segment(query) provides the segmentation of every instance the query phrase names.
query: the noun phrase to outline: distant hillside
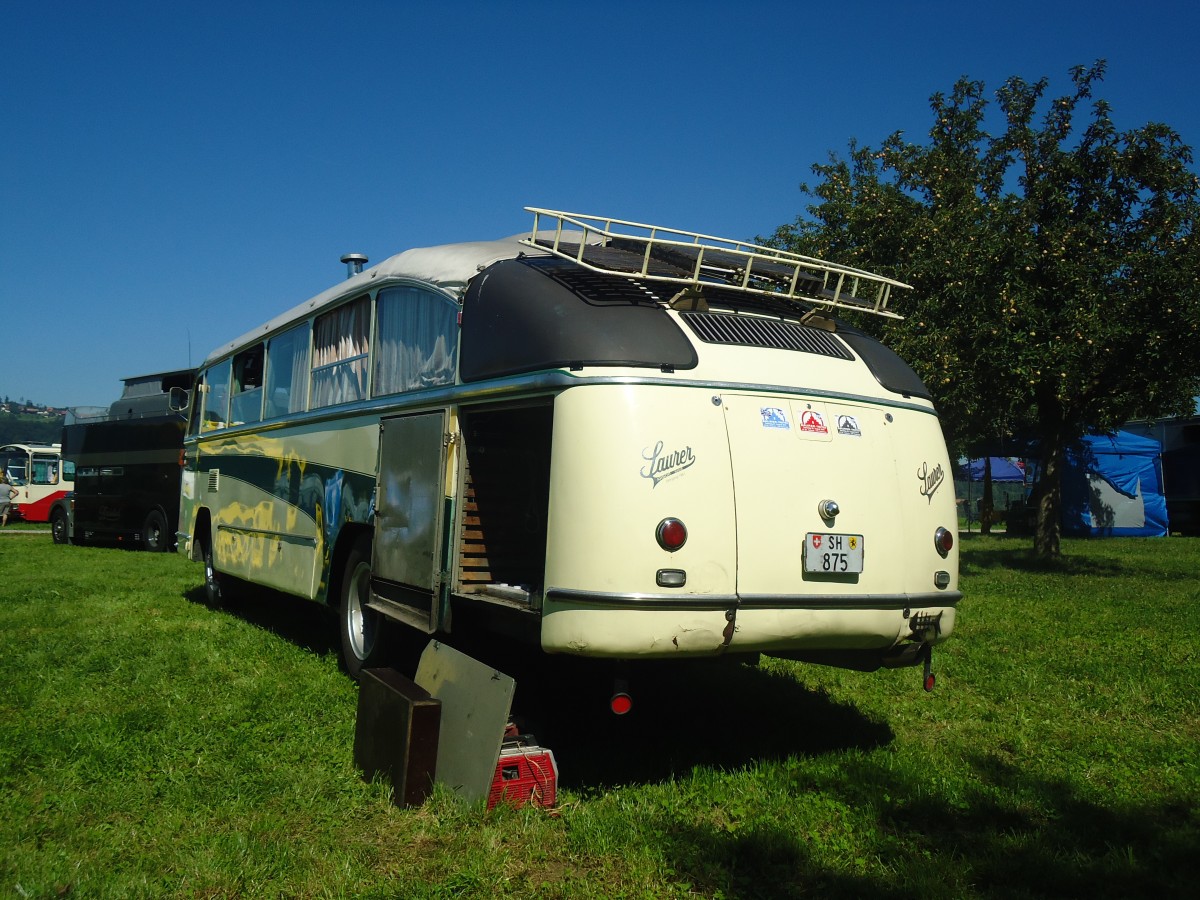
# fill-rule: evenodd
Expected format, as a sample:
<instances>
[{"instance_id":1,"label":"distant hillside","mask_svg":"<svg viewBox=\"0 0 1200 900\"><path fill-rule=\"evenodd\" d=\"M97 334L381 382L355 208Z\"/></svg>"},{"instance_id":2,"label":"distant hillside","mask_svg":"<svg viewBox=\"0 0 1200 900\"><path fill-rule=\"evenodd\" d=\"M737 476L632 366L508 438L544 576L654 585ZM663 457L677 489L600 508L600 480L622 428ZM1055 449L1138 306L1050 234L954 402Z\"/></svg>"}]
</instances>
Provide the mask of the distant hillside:
<instances>
[{"instance_id":1,"label":"distant hillside","mask_svg":"<svg viewBox=\"0 0 1200 900\"><path fill-rule=\"evenodd\" d=\"M0 444L15 443L32 443L37 442L56 443L61 440L64 418L62 414L53 415L20 413L13 413L0 410Z\"/></svg>"}]
</instances>

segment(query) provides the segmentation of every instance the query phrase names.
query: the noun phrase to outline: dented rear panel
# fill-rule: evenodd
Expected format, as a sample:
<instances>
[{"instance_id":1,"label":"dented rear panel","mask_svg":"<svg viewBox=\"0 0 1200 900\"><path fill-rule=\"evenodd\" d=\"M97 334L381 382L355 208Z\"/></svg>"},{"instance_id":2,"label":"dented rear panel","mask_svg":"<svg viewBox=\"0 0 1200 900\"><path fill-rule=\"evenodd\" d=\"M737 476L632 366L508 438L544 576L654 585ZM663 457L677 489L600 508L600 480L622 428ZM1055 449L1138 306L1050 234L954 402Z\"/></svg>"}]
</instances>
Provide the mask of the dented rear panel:
<instances>
[{"instance_id":1,"label":"dented rear panel","mask_svg":"<svg viewBox=\"0 0 1200 900\"><path fill-rule=\"evenodd\" d=\"M555 402L542 645L547 651L606 656L715 655L730 652L802 653L811 650L877 651L881 660L906 642L937 643L952 633L957 599L957 547L943 554L934 543L937 529L955 527L955 508L945 444L931 403L882 390L863 361L766 354L761 380L741 388L727 382L638 379L622 384L593 384L565 390ZM685 523L688 538L679 549L665 549L656 539L656 527L670 517ZM845 392L788 390L777 385L784 379L813 381L818 376L856 388ZM736 361L740 351L708 351L707 366ZM742 373L764 356L743 353Z\"/></svg>"}]
</instances>

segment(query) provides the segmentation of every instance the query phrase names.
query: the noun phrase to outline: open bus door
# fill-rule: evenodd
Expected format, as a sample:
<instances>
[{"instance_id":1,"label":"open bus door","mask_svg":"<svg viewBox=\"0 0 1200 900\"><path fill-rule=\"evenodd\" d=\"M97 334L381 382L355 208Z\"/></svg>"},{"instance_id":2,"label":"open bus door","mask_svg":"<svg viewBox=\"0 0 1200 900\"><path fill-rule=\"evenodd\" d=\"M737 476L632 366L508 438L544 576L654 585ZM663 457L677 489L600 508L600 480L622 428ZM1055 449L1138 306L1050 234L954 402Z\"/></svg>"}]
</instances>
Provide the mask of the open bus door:
<instances>
[{"instance_id":1,"label":"open bus door","mask_svg":"<svg viewBox=\"0 0 1200 900\"><path fill-rule=\"evenodd\" d=\"M443 411L386 418L380 422L380 453L376 493L370 606L430 634L438 630L445 621L446 599L444 570L446 510L446 478L448 447L447 413Z\"/></svg>"}]
</instances>

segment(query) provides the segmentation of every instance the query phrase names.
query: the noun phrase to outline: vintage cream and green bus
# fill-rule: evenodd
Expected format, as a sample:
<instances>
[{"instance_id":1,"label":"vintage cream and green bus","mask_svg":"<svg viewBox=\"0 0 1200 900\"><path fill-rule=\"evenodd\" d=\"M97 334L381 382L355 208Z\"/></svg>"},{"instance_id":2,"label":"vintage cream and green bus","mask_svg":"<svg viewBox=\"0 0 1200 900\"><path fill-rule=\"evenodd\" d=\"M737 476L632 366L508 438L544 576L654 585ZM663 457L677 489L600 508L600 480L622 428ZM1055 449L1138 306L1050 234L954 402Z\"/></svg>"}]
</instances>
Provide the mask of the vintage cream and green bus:
<instances>
[{"instance_id":1,"label":"vintage cream and green bus","mask_svg":"<svg viewBox=\"0 0 1200 900\"><path fill-rule=\"evenodd\" d=\"M409 250L364 270L213 352L201 367L186 442L178 548L205 565L206 586L214 603L236 578L339 607L343 659L351 674L383 661L396 626L452 640L464 630L532 643L548 653L632 660L760 653L864 670L926 663L931 647L952 635L958 601L955 505L947 453L930 393L910 368L880 342L834 317L843 309L888 316L895 280L770 248L631 222L533 208L533 230L522 237Z\"/></svg>"}]
</instances>

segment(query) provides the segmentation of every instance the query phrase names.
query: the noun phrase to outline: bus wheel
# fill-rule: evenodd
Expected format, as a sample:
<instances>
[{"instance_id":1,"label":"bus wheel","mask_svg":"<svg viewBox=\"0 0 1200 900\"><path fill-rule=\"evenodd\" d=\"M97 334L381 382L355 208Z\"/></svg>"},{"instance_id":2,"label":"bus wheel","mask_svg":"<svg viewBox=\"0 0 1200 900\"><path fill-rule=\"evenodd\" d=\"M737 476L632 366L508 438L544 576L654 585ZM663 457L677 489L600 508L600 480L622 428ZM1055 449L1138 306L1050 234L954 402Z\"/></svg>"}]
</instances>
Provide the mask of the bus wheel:
<instances>
[{"instance_id":1,"label":"bus wheel","mask_svg":"<svg viewBox=\"0 0 1200 900\"><path fill-rule=\"evenodd\" d=\"M67 544L71 542L69 531L68 513L63 508L56 508L51 515L51 529L53 542L56 544Z\"/></svg>"},{"instance_id":2,"label":"bus wheel","mask_svg":"<svg viewBox=\"0 0 1200 900\"><path fill-rule=\"evenodd\" d=\"M219 573L215 570L212 546L212 540L205 540L203 547L203 554L206 598L209 605L213 607L220 607L223 602L223 592Z\"/></svg>"},{"instance_id":3,"label":"bus wheel","mask_svg":"<svg viewBox=\"0 0 1200 900\"><path fill-rule=\"evenodd\" d=\"M388 622L379 612L368 607L371 571L371 547L369 537L363 536L356 541L347 558L341 586L339 610L340 632L343 664L348 674L357 679L363 669L380 665L384 662L387 651Z\"/></svg>"},{"instance_id":4,"label":"bus wheel","mask_svg":"<svg viewBox=\"0 0 1200 900\"><path fill-rule=\"evenodd\" d=\"M167 550L169 545L166 532L167 528L165 519L162 513L157 510L152 510L148 515L142 528L143 544L145 549L152 552L159 552Z\"/></svg>"}]
</instances>

